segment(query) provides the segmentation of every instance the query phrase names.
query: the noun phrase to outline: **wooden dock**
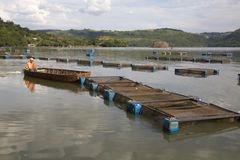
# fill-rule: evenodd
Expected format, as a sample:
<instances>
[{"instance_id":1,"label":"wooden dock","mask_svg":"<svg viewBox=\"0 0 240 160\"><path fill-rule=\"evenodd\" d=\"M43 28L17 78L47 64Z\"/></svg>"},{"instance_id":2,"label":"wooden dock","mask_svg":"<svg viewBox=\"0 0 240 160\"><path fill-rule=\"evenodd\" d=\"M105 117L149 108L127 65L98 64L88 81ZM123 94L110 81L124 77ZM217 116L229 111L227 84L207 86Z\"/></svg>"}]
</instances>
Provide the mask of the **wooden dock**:
<instances>
[{"instance_id":1,"label":"wooden dock","mask_svg":"<svg viewBox=\"0 0 240 160\"><path fill-rule=\"evenodd\" d=\"M187 76L202 77L206 77L212 75L219 75L219 70L213 69L197 68L186 68L182 69L175 69L175 73L176 75Z\"/></svg>"},{"instance_id":2,"label":"wooden dock","mask_svg":"<svg viewBox=\"0 0 240 160\"><path fill-rule=\"evenodd\" d=\"M91 66L102 65L102 61L92 60L78 60L77 64L79 65L86 66Z\"/></svg>"},{"instance_id":3,"label":"wooden dock","mask_svg":"<svg viewBox=\"0 0 240 160\"><path fill-rule=\"evenodd\" d=\"M153 64L132 64L132 70L135 71L145 71L154 72L158 70L166 70L169 68L166 66L159 65Z\"/></svg>"},{"instance_id":4,"label":"wooden dock","mask_svg":"<svg viewBox=\"0 0 240 160\"><path fill-rule=\"evenodd\" d=\"M215 57L217 58L209 57L195 57L179 56L148 56L144 58L147 60L152 60L169 61L188 61L198 63L217 63L226 64L231 63L231 59L227 58L221 58Z\"/></svg>"},{"instance_id":5,"label":"wooden dock","mask_svg":"<svg viewBox=\"0 0 240 160\"><path fill-rule=\"evenodd\" d=\"M133 65L129 63L112 62L104 62L102 63L103 67L108 68L123 68L130 67Z\"/></svg>"},{"instance_id":6,"label":"wooden dock","mask_svg":"<svg viewBox=\"0 0 240 160\"><path fill-rule=\"evenodd\" d=\"M95 77L87 78L85 83L91 90L95 90L106 99L110 101L112 100L123 105L126 110L135 114L141 114L149 116L155 119L163 120L167 119L169 124L168 125L168 131L172 132L176 131L178 127L178 123L213 120L222 119L239 119L240 115L239 113L211 104L203 102L198 99L186 96L180 94L174 93L159 89L155 89L149 86L121 77L115 76L117 77ZM171 120L173 120L174 125L171 124ZM173 130L169 127L176 127Z\"/></svg>"}]
</instances>

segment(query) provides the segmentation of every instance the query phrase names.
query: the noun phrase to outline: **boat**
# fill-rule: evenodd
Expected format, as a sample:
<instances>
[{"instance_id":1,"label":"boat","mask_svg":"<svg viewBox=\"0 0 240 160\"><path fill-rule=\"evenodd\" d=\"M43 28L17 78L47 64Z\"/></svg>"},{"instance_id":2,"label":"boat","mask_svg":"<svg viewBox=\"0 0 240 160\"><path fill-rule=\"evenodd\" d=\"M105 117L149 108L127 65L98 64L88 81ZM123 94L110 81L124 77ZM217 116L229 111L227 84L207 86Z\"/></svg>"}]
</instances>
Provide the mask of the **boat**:
<instances>
[{"instance_id":1,"label":"boat","mask_svg":"<svg viewBox=\"0 0 240 160\"><path fill-rule=\"evenodd\" d=\"M29 76L39 78L51 80L66 82L74 82L79 81L80 77L90 77L91 73L92 72L87 71L83 71L69 70L64 69L46 68L38 68L36 71L24 70L24 74L25 76Z\"/></svg>"}]
</instances>

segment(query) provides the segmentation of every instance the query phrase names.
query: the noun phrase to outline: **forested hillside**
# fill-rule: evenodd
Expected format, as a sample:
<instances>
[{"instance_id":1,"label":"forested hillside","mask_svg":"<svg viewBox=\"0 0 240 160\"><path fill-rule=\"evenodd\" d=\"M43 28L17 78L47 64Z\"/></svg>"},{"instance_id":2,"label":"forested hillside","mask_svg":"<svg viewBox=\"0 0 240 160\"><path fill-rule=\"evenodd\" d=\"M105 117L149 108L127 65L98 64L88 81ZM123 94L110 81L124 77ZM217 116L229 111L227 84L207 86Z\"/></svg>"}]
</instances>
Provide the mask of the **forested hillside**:
<instances>
[{"instance_id":1,"label":"forested hillside","mask_svg":"<svg viewBox=\"0 0 240 160\"><path fill-rule=\"evenodd\" d=\"M65 47L74 46L72 47L81 46L91 46L114 47L171 47L236 47L240 47L240 29L233 32L219 33L214 32L210 33L204 33L198 34L194 33L190 33L179 30L167 28L146 30L122 31L111 31L107 30L97 31L88 29L80 30L72 30L74 29L64 31L60 30L39 30L33 31L16 24L10 21L4 22L0 17L0 47L7 46L25 46L29 45L34 46L52 46L56 47L61 46Z\"/></svg>"}]
</instances>

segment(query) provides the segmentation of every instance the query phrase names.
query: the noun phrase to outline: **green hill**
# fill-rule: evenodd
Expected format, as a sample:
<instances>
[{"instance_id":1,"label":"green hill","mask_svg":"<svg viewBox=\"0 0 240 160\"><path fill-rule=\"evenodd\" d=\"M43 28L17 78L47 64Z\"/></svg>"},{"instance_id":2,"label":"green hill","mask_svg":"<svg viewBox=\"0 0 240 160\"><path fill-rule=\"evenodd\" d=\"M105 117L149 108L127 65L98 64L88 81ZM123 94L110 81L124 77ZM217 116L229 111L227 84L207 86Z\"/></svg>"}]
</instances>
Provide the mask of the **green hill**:
<instances>
[{"instance_id":1,"label":"green hill","mask_svg":"<svg viewBox=\"0 0 240 160\"><path fill-rule=\"evenodd\" d=\"M103 44L96 40L99 39L116 39L127 44L127 46L142 47L160 47L156 44L166 44L162 47L240 47L240 29L233 32L218 33L218 32L203 33L199 34L194 33L190 33L179 30L167 28L160 29L146 30L124 31L107 31L105 30L101 31L97 31L88 29L80 30L72 30L74 29L63 31L47 31L47 33L53 34L59 36L77 38L82 37L80 38L88 39L95 42L95 45Z\"/></svg>"},{"instance_id":2,"label":"green hill","mask_svg":"<svg viewBox=\"0 0 240 160\"><path fill-rule=\"evenodd\" d=\"M194 46L197 47L206 46L207 44L206 38L202 35L184 32L180 30L171 29L165 28L161 29L147 30L123 31L96 31L88 29L80 30L55 31L46 32L59 36L69 37L73 37L76 38L81 37L87 39L94 40L98 39L102 37L106 37L120 40L128 44L128 46L145 47L153 47L155 42L166 42L169 46L176 47L182 47L180 46L190 47Z\"/></svg>"},{"instance_id":3,"label":"green hill","mask_svg":"<svg viewBox=\"0 0 240 160\"><path fill-rule=\"evenodd\" d=\"M14 22L8 21L4 22L0 17L0 47L11 46L18 46L25 47L29 44L31 44L37 46L67 46L71 45L75 46L80 45L87 45L91 42L89 42L80 38L74 39L76 38L67 38L60 36L56 36L53 34L49 34L42 32L32 31L27 28L23 28L19 25L12 23Z\"/></svg>"},{"instance_id":4,"label":"green hill","mask_svg":"<svg viewBox=\"0 0 240 160\"><path fill-rule=\"evenodd\" d=\"M219 33L211 32L213 33L204 33L198 34L185 32L181 30L172 29L168 28L145 30L123 31L111 31L107 30L97 31L89 29L79 30L72 30L74 29L64 31L60 30L39 30L33 31L15 24L9 21L5 22L0 18L0 46L26 46L30 44L37 46L88 46L119 47L128 47L126 46L135 47L209 47L207 46L216 47L240 47L240 29L233 32Z\"/></svg>"},{"instance_id":5,"label":"green hill","mask_svg":"<svg viewBox=\"0 0 240 160\"><path fill-rule=\"evenodd\" d=\"M240 45L240 29L237 30L233 32L217 33L202 33L207 37L208 45L208 46L213 47L239 47Z\"/></svg>"}]
</instances>

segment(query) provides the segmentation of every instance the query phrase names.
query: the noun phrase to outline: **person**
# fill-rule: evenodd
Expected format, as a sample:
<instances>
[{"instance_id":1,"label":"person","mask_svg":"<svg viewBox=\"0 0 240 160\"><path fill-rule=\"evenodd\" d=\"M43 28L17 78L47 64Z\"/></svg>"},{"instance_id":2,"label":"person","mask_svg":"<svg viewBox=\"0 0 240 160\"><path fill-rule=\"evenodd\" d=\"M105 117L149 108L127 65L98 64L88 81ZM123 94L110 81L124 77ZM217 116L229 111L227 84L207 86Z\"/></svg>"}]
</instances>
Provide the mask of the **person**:
<instances>
[{"instance_id":1,"label":"person","mask_svg":"<svg viewBox=\"0 0 240 160\"><path fill-rule=\"evenodd\" d=\"M37 67L35 63L34 64L34 59L31 57L28 62L24 65L24 69L26 70L35 71L37 70Z\"/></svg>"}]
</instances>

